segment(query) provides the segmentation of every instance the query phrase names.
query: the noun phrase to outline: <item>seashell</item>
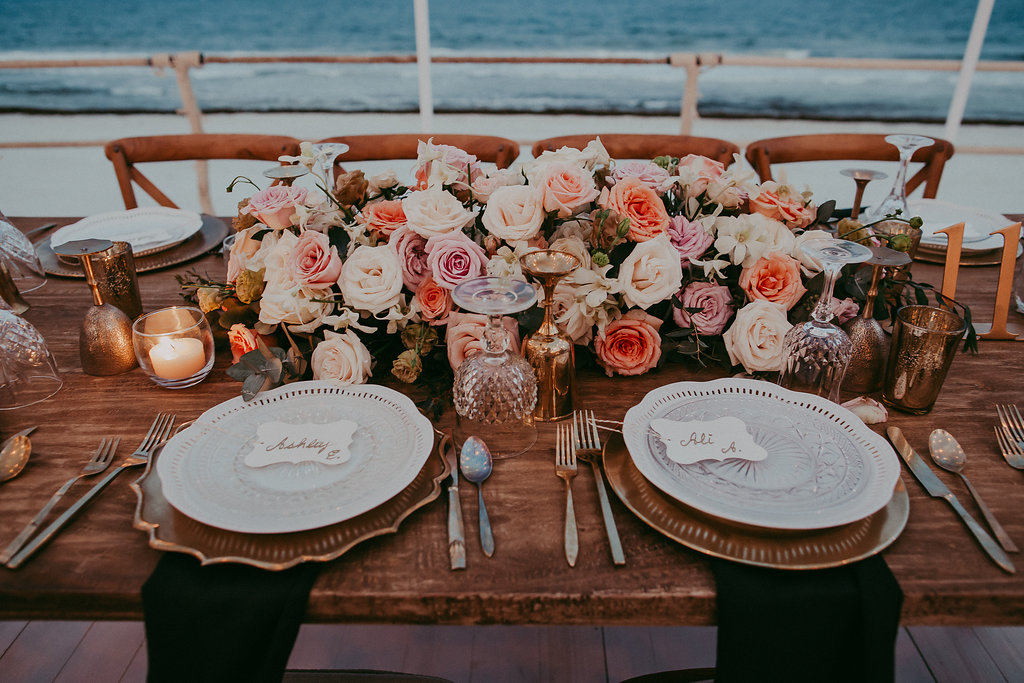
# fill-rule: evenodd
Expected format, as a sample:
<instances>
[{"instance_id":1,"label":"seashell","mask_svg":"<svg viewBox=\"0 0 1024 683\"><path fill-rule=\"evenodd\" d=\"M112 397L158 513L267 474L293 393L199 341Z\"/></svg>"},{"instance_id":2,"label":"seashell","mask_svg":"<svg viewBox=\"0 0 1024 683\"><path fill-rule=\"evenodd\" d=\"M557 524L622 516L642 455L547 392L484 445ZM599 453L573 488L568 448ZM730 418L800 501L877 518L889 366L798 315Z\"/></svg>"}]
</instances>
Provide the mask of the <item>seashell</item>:
<instances>
[{"instance_id":1,"label":"seashell","mask_svg":"<svg viewBox=\"0 0 1024 683\"><path fill-rule=\"evenodd\" d=\"M867 396L860 396L840 404L844 407L848 409L866 424L869 425L886 422L888 415L887 410L880 402Z\"/></svg>"}]
</instances>

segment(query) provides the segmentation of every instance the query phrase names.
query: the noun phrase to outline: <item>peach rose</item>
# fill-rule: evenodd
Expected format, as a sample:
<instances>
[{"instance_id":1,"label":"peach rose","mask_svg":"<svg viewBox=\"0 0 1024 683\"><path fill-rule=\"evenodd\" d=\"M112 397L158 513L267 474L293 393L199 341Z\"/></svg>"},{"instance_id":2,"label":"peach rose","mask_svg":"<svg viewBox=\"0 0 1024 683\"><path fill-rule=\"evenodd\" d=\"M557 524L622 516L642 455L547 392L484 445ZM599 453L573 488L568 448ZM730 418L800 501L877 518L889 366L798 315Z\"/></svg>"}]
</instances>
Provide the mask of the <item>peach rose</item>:
<instances>
[{"instance_id":1,"label":"peach rose","mask_svg":"<svg viewBox=\"0 0 1024 683\"><path fill-rule=\"evenodd\" d=\"M789 193L772 190L762 187L761 191L756 197L750 197L749 202L751 211L761 214L784 223L791 229L804 228L814 222L817 214L812 205L806 205L802 197L794 197Z\"/></svg>"},{"instance_id":2,"label":"peach rose","mask_svg":"<svg viewBox=\"0 0 1024 683\"><path fill-rule=\"evenodd\" d=\"M707 190L711 184L721 179L725 169L724 164L703 156L690 154L680 159L678 163L676 172L680 183L685 189L684 196L688 199L698 196Z\"/></svg>"},{"instance_id":3,"label":"peach rose","mask_svg":"<svg viewBox=\"0 0 1024 683\"><path fill-rule=\"evenodd\" d=\"M378 232L387 238L396 230L405 226L407 222L401 199L376 201L366 205L362 210L360 221L370 229Z\"/></svg>"},{"instance_id":4,"label":"peach rose","mask_svg":"<svg viewBox=\"0 0 1024 683\"><path fill-rule=\"evenodd\" d=\"M364 384L372 374L372 355L353 330L348 330L341 334L325 329L325 339L315 347L310 360L314 379L331 381L343 385Z\"/></svg>"},{"instance_id":5,"label":"peach rose","mask_svg":"<svg viewBox=\"0 0 1024 683\"><path fill-rule=\"evenodd\" d=\"M240 357L246 353L257 349L256 333L242 324L233 324L227 333L233 363L237 363Z\"/></svg>"},{"instance_id":6,"label":"peach rose","mask_svg":"<svg viewBox=\"0 0 1024 683\"><path fill-rule=\"evenodd\" d=\"M466 358L480 352L484 349L483 335L487 325L487 316L480 314L465 313L454 311L449 316L445 340L449 362L453 370L457 370ZM513 318L505 316L501 320L502 324L508 332L510 337L510 348L515 353L519 352L518 322Z\"/></svg>"},{"instance_id":7,"label":"peach rose","mask_svg":"<svg viewBox=\"0 0 1024 683\"><path fill-rule=\"evenodd\" d=\"M442 325L447 323L451 310L452 302L451 291L437 284L429 275L420 285L415 294L416 299L420 306L422 318L432 325Z\"/></svg>"},{"instance_id":8,"label":"peach rose","mask_svg":"<svg viewBox=\"0 0 1024 683\"><path fill-rule=\"evenodd\" d=\"M609 378L616 373L623 375L641 375L656 366L661 356L661 341L659 331L662 321L640 310L634 309L625 314L622 318L609 323L604 330L595 340L595 349L599 364L603 366Z\"/></svg>"},{"instance_id":9,"label":"peach rose","mask_svg":"<svg viewBox=\"0 0 1024 683\"><path fill-rule=\"evenodd\" d=\"M601 193L598 202L601 207L613 211L629 220L629 230L626 238L636 242L644 242L666 231L669 224L669 217L663 203L656 192L636 178L627 178L615 184L611 189L605 188Z\"/></svg>"},{"instance_id":10,"label":"peach rose","mask_svg":"<svg viewBox=\"0 0 1024 683\"><path fill-rule=\"evenodd\" d=\"M282 185L275 185L262 190L251 197L248 204L241 209L241 213L250 214L269 228L279 230L292 226L294 222L293 217L296 212L296 206L302 203L306 197L306 189L299 187L290 187Z\"/></svg>"},{"instance_id":11,"label":"peach rose","mask_svg":"<svg viewBox=\"0 0 1024 683\"><path fill-rule=\"evenodd\" d=\"M329 287L337 281L342 269L342 263L335 246L331 245L327 234L308 230L300 235L296 244L288 256L288 266L293 280L298 284L313 287Z\"/></svg>"},{"instance_id":12,"label":"peach rose","mask_svg":"<svg viewBox=\"0 0 1024 683\"><path fill-rule=\"evenodd\" d=\"M592 174L576 164L570 163L551 163L545 167L532 183L541 189L544 210L548 212L557 211L560 218L568 218L599 196Z\"/></svg>"},{"instance_id":13,"label":"peach rose","mask_svg":"<svg viewBox=\"0 0 1024 683\"><path fill-rule=\"evenodd\" d=\"M757 260L752 266L743 269L737 282L751 300L764 300L780 304L787 310L791 309L807 291L802 282L799 262L784 253L773 251Z\"/></svg>"},{"instance_id":14,"label":"peach rose","mask_svg":"<svg viewBox=\"0 0 1024 683\"><path fill-rule=\"evenodd\" d=\"M535 187L526 185L500 187L492 193L482 216L482 224L489 233L498 238L509 241L529 240L537 236L545 218L545 213L541 195Z\"/></svg>"}]
</instances>

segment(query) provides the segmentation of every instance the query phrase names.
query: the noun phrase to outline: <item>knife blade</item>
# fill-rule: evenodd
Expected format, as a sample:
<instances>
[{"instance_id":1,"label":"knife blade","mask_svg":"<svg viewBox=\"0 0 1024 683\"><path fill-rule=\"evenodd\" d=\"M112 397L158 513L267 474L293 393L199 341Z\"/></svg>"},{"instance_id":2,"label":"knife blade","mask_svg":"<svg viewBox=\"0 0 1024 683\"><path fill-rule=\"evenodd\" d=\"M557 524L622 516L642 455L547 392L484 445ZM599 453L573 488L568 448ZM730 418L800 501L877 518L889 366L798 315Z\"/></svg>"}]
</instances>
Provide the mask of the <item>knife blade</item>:
<instances>
[{"instance_id":1,"label":"knife blade","mask_svg":"<svg viewBox=\"0 0 1024 683\"><path fill-rule=\"evenodd\" d=\"M901 429L897 427L888 427L886 431L890 440L910 470L929 494L930 496L945 499L959 515L984 550L998 566L1009 573L1015 573L1015 568L1010 559L989 534L962 505L956 497L914 450L907 441Z\"/></svg>"},{"instance_id":2,"label":"knife blade","mask_svg":"<svg viewBox=\"0 0 1024 683\"><path fill-rule=\"evenodd\" d=\"M442 438L439 446L446 454L445 458L451 467L451 482L448 487L449 503L448 529L451 570L466 569L466 549L464 535L464 526L458 482L458 464L453 442L451 435L445 434Z\"/></svg>"}]
</instances>

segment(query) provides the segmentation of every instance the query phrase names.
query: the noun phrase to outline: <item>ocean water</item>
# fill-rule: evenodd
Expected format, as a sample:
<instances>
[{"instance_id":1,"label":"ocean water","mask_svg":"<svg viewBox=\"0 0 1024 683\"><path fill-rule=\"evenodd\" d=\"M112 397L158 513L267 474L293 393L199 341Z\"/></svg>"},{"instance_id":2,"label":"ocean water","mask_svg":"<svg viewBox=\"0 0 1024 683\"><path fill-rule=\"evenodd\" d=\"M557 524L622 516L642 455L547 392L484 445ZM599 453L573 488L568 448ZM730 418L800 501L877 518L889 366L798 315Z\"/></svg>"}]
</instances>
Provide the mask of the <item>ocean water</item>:
<instances>
[{"instance_id":1,"label":"ocean water","mask_svg":"<svg viewBox=\"0 0 1024 683\"><path fill-rule=\"evenodd\" d=\"M672 52L831 57L960 58L965 49L976 0L818 0L774 0L758 3L735 0L644 0L628 3L603 0L431 0L431 45L435 55L573 55L665 57ZM413 0L350 1L188 0L0 0L0 60L47 58L134 56L194 50L210 55L265 54L407 55L415 52ZM789 69L742 67L707 67L700 76L700 115L944 121L957 78L956 72ZM433 64L432 83L436 111L678 114L685 72L667 65ZM418 107L417 70L415 64L209 64L192 71L192 84L203 111L415 111ZM80 68L37 70L0 69L0 111L83 112L172 112L181 106L173 74L146 68ZM964 119L981 122L1024 122L1024 73L976 73ZM1024 1L997 0L981 59L1024 61Z\"/></svg>"}]
</instances>

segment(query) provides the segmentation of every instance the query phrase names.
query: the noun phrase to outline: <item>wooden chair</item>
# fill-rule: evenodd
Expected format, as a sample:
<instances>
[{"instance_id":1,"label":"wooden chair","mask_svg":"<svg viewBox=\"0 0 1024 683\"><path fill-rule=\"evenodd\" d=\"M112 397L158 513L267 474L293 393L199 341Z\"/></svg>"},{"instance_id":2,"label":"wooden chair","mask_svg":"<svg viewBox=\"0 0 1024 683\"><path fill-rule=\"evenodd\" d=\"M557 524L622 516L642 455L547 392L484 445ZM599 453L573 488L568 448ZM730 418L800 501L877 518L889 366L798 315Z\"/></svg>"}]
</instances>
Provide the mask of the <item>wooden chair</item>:
<instances>
[{"instance_id":1,"label":"wooden chair","mask_svg":"<svg viewBox=\"0 0 1024 683\"><path fill-rule=\"evenodd\" d=\"M517 159L520 149L518 143L510 139L494 136L455 134L400 133L400 134L354 135L333 137L317 141L321 143L343 143L349 146L349 150L335 160L337 164L344 164L351 161L366 161L416 158L419 142L430 139L436 144L455 146L485 162L495 163L498 168L507 168Z\"/></svg>"},{"instance_id":2,"label":"wooden chair","mask_svg":"<svg viewBox=\"0 0 1024 683\"><path fill-rule=\"evenodd\" d=\"M252 134L183 134L124 138L111 141L105 147L106 155L113 165L126 208L130 209L138 207L133 182L162 206L178 208L176 204L161 191L135 165L139 163L193 160L234 159L277 161L280 155L299 155L300 141L292 137ZM199 194L203 195L202 181Z\"/></svg>"},{"instance_id":3,"label":"wooden chair","mask_svg":"<svg viewBox=\"0 0 1024 683\"><path fill-rule=\"evenodd\" d=\"M758 175L761 182L772 180L772 165L785 163L836 160L899 161L899 154L895 146L885 141L883 134L815 134L762 139L751 143L747 146L745 156ZM923 194L924 198L935 198L945 163L954 153L954 146L948 141L934 137L935 144L916 150L911 161L924 164L907 182L906 188L908 195L920 185L924 185Z\"/></svg>"},{"instance_id":4,"label":"wooden chair","mask_svg":"<svg viewBox=\"0 0 1024 683\"><path fill-rule=\"evenodd\" d=\"M722 139L692 136L653 134L586 134L553 137L536 141L532 148L533 157L539 157L543 151L554 151L563 147L582 149L598 136L611 157L617 159L652 159L663 154L682 158L690 153L717 160L727 167L734 162L734 154L739 154L740 148L733 143Z\"/></svg>"}]
</instances>

